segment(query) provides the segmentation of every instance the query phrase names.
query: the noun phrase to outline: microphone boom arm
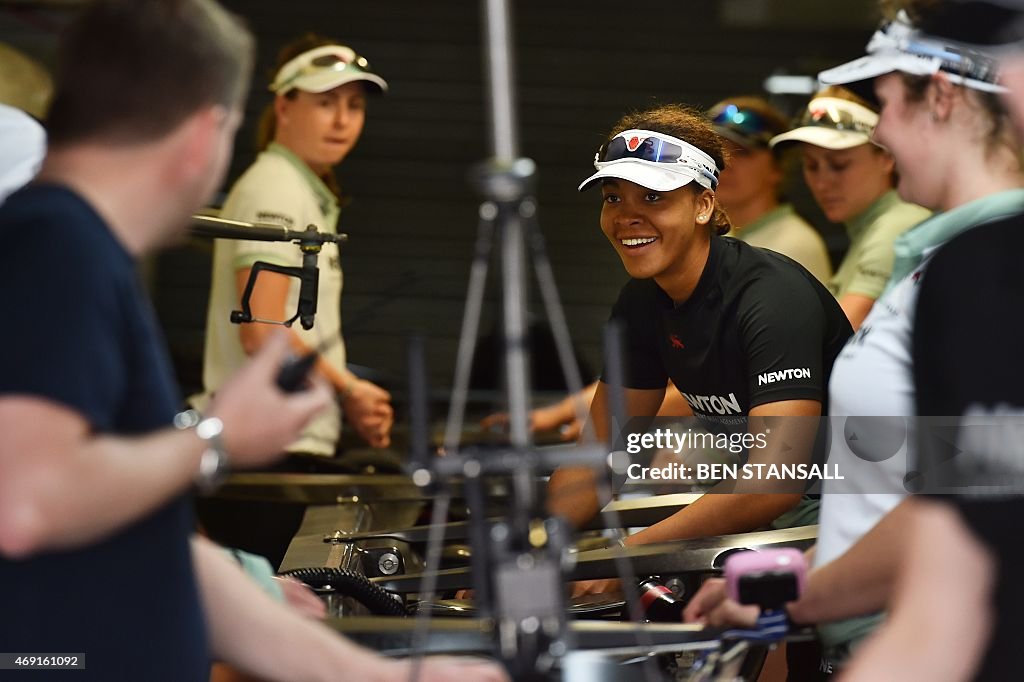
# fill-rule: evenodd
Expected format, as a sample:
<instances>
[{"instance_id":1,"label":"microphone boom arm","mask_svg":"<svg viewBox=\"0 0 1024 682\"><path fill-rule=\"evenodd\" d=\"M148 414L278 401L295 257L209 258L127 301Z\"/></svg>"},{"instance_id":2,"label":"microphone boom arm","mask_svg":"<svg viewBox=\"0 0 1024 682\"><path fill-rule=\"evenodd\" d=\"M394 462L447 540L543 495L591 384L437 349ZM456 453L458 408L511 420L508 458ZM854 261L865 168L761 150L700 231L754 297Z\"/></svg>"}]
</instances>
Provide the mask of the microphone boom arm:
<instances>
[{"instance_id":1,"label":"microphone boom arm","mask_svg":"<svg viewBox=\"0 0 1024 682\"><path fill-rule=\"evenodd\" d=\"M319 232L315 225L310 225L303 231L290 230L278 225L238 221L209 216L193 216L190 231L192 236L265 241L288 241L297 243L303 255L301 267L283 266L260 261L254 262L241 298L241 310L233 310L230 315L230 321L236 324L258 322L284 325L290 327L297 318L306 330L313 328L317 306L319 273L317 260L324 243L335 243L339 245L348 240L348 235ZM268 271L300 279L300 285L297 311L291 318L281 321L253 318L250 301L259 273Z\"/></svg>"},{"instance_id":2,"label":"microphone boom arm","mask_svg":"<svg viewBox=\"0 0 1024 682\"><path fill-rule=\"evenodd\" d=\"M348 235L344 233L336 234L318 231L315 225L309 225L304 231L292 230L273 223L256 223L226 219L213 216L193 215L189 233L196 237L267 241L281 241L303 243L345 243L348 239Z\"/></svg>"}]
</instances>

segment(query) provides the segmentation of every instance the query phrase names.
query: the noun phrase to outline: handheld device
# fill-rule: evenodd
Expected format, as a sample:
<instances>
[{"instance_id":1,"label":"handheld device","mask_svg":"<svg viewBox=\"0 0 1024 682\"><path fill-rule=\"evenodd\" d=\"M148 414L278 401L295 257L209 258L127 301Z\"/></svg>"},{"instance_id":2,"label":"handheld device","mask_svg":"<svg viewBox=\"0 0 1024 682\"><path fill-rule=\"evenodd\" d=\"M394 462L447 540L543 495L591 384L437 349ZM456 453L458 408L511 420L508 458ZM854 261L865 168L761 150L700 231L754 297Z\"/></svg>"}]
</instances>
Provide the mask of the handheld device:
<instances>
[{"instance_id":1,"label":"handheld device","mask_svg":"<svg viewBox=\"0 0 1024 682\"><path fill-rule=\"evenodd\" d=\"M338 336L323 342L313 349L301 355L291 357L283 363L276 377L276 383L283 392L293 393L303 389L309 374L320 354L334 343L338 342Z\"/></svg>"}]
</instances>

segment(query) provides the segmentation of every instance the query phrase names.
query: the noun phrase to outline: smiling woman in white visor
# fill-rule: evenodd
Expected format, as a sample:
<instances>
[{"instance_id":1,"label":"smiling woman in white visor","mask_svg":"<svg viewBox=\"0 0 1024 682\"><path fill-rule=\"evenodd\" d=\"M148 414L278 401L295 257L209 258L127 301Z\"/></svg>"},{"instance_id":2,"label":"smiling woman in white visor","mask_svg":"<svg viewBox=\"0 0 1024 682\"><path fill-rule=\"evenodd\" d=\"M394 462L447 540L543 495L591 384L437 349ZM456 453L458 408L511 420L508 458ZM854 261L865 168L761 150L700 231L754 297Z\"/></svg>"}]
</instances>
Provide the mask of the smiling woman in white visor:
<instances>
[{"instance_id":1,"label":"smiling woman in white visor","mask_svg":"<svg viewBox=\"0 0 1024 682\"><path fill-rule=\"evenodd\" d=\"M627 417L652 417L660 412L668 386L685 410L713 434L748 435L748 419L779 415L817 416L825 412L825 389L833 359L852 332L847 319L832 296L812 275L789 258L722 235L730 229L729 218L717 205L715 190L724 161L722 139L702 113L679 106L667 106L623 117L596 154L595 172L580 185L580 191L592 188L601 192L600 228L618 254L631 279L622 290L611 315L624 326L625 397ZM710 494L676 514L626 539L629 545L747 531L771 525L783 528L815 522L816 501L791 490L769 494ZM548 495L551 509L580 526L598 511L591 470L562 469L552 476ZM606 384L599 381L589 416L600 438L609 436ZM749 462L777 462L782 456L772 438L765 449L750 449ZM812 428L805 439L787 455L809 462L814 436ZM577 592L609 590L608 580L577 585Z\"/></svg>"},{"instance_id":2,"label":"smiling woman in white visor","mask_svg":"<svg viewBox=\"0 0 1024 682\"><path fill-rule=\"evenodd\" d=\"M717 208L714 193L718 183L719 163L701 149L677 137L644 129L628 129L612 137L596 154L594 165L597 171L581 183L578 189L582 191L598 183L607 190L601 224L605 234L616 248L629 274L638 278L660 277L678 282L676 296L682 299L700 274L692 268L693 249L709 232L724 233L730 227L725 212ZM612 217L624 202L620 195L631 191L643 194L651 205L672 206L664 215L674 223L663 230L656 229L621 231L615 226ZM685 271L689 277L671 277L674 272ZM721 159L720 145L717 151Z\"/></svg>"},{"instance_id":3,"label":"smiling woman in white visor","mask_svg":"<svg viewBox=\"0 0 1024 682\"><path fill-rule=\"evenodd\" d=\"M967 345L941 346L939 331L920 327L918 297L928 288L933 264L981 225L990 225L1024 211L1020 139L997 92L1003 89L992 53L943 36L966 36L976 9L965 6L956 19L949 11L952 3L903 3L916 10L916 25L903 13L877 32L868 46L868 56L818 75L823 82L836 84L868 78L881 107L872 139L887 149L895 159L900 196L937 212L896 239L893 272L885 291L835 362L829 387L831 413L838 417L889 416L888 424L898 424L897 441L869 437L883 425L866 425L856 445L847 441L843 429L833 429L829 461L843 467L845 480L824 482L817 544L813 555L814 567L800 599L786 606L795 622L818 623L829 670L839 671L884 616L891 599L913 512L907 495L936 474L914 469L920 433L913 415L948 416L948 408L939 407L950 383L936 372L928 392L915 389L915 346L939 346L952 374L974 374L977 366ZM689 616L720 624L750 623L725 597L724 586L714 582L701 589L688 609ZM905 672L858 679L968 679L944 669L937 675L931 661L922 656ZM960 317L950 320L984 355L1001 346L988 338L1005 330L979 335L979 327ZM966 270L956 270L953 291L974 286L977 280ZM999 308L1016 317L1019 307L1001 300ZM1000 370L978 373L994 386ZM940 612L958 619L959 613L946 607L946 594ZM928 32L942 18L943 34ZM951 295L937 302L941 307L957 300ZM1017 363L1019 352L999 364ZM951 590L959 586L946 580Z\"/></svg>"},{"instance_id":4,"label":"smiling woman in white visor","mask_svg":"<svg viewBox=\"0 0 1024 682\"><path fill-rule=\"evenodd\" d=\"M800 152L804 179L819 206L828 219L844 225L850 240L850 245L837 271L828 284L855 329L859 328L877 298L882 294L893 267L893 242L898 236L930 215L927 210L901 200L894 190L894 161L890 154L870 139L878 120L878 112L854 93L833 85L818 93L809 103L797 127L772 139L770 143L775 149L796 145Z\"/></svg>"},{"instance_id":5,"label":"smiling woman in white visor","mask_svg":"<svg viewBox=\"0 0 1024 682\"><path fill-rule=\"evenodd\" d=\"M899 176L897 189L901 197L937 212L895 240L893 272L887 288L864 322L858 336L843 351L835 365L829 396L836 415L915 415L922 397L915 394L912 346L916 333L914 312L922 281L927 281L929 262L948 240L974 227L1024 210L1019 140L1000 97L997 62L988 52L928 33L927 24L943 7L934 3L928 8L921 3L916 26L903 11L872 37L865 57L819 74L822 82L846 82L870 79L881 113L872 138L893 154ZM907 447L894 457L868 451L864 467L854 470L844 484L825 483L816 564L826 574L856 576L863 581L834 586L846 594L884 595L895 570L885 559L898 556L899 545L906 532L907 514L905 474L916 453L917 433L914 420L908 420ZM840 661L870 630L865 621L855 619L824 624L820 631L835 660ZM861 614L885 605L877 601L860 605ZM833 451L843 446L841 434L834 435ZM906 3L912 11L919 3Z\"/></svg>"},{"instance_id":6,"label":"smiling woman in white visor","mask_svg":"<svg viewBox=\"0 0 1024 682\"><path fill-rule=\"evenodd\" d=\"M976 226L951 239L931 258L914 313L914 370L918 412L925 415L956 415L959 420L943 419L948 428L921 438L915 470L938 473L925 479L928 489L948 494L916 498L912 504L914 512L886 625L859 654L848 674L852 682L886 679L975 680L990 682L1021 680L1020 640L1024 627L1024 546L1021 542L1024 507L1020 428L1024 411L1024 364L1018 359L1024 344L1024 280L1021 276L1020 255L1024 250L1024 213ZM1000 83L1010 90L1002 98L1016 114L1017 134L1024 134L1024 41L1024 4L1017 0L994 0L990 2L947 3L945 25L973 27L970 42L994 46L992 51L1000 55ZM965 357L961 350L984 338L984 352ZM949 434L958 432L958 453L949 460ZM946 29L933 22L928 31L945 35Z\"/></svg>"}]
</instances>

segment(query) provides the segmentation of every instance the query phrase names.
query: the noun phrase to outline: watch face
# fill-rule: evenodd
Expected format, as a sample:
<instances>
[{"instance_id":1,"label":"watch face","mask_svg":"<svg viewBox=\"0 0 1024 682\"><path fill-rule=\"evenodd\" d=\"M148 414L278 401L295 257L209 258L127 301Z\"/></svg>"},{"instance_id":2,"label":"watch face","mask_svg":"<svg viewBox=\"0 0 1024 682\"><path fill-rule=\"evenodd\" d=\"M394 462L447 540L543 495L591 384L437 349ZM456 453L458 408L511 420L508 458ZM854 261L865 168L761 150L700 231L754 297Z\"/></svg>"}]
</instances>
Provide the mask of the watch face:
<instances>
[{"instance_id":1,"label":"watch face","mask_svg":"<svg viewBox=\"0 0 1024 682\"><path fill-rule=\"evenodd\" d=\"M217 489L227 476L228 472L227 460L223 452L216 448L211 447L205 450L202 454L195 482L201 492L208 493Z\"/></svg>"},{"instance_id":2,"label":"watch face","mask_svg":"<svg viewBox=\"0 0 1024 682\"><path fill-rule=\"evenodd\" d=\"M199 412L193 409L189 409L178 413L174 416L173 423L176 428L183 430L197 426L201 420Z\"/></svg>"},{"instance_id":3,"label":"watch face","mask_svg":"<svg viewBox=\"0 0 1024 682\"><path fill-rule=\"evenodd\" d=\"M215 417L203 419L196 427L196 433L201 439L206 440L219 436L223 430L223 425L220 419Z\"/></svg>"}]
</instances>

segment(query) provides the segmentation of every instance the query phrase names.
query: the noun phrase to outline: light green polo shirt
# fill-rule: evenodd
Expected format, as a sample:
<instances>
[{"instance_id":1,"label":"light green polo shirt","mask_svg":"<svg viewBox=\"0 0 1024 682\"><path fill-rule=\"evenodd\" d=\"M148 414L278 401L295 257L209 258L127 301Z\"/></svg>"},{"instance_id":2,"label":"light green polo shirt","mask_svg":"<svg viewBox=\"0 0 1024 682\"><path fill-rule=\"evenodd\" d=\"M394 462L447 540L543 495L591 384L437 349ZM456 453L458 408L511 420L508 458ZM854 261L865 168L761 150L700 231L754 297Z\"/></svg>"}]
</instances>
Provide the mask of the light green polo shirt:
<instances>
[{"instance_id":1,"label":"light green polo shirt","mask_svg":"<svg viewBox=\"0 0 1024 682\"><path fill-rule=\"evenodd\" d=\"M788 204L782 204L764 214L747 225L740 228L734 228L729 235L756 247L768 249L784 255L799 263L821 282L826 283L832 275L831 263L823 239L815 229L809 224Z\"/></svg>"},{"instance_id":2,"label":"light green polo shirt","mask_svg":"<svg viewBox=\"0 0 1024 682\"><path fill-rule=\"evenodd\" d=\"M930 216L930 211L919 206L902 201L894 190L890 190L881 196L862 213L845 224L850 240L850 245L846 255L835 274L829 282L829 289L837 299L847 294L858 294L875 300L882 294L892 272L894 260L893 244L897 237Z\"/></svg>"}]
</instances>

